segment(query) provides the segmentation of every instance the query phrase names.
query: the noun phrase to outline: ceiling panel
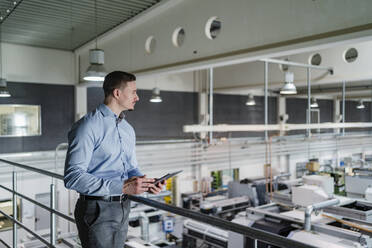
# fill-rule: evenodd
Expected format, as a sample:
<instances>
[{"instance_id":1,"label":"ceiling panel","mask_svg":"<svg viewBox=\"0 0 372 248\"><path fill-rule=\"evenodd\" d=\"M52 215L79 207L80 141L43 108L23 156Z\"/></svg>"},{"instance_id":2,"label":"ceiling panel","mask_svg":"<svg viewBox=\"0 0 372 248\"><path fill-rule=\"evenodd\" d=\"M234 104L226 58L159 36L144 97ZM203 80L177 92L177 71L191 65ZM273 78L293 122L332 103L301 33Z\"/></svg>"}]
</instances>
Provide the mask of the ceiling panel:
<instances>
[{"instance_id":1,"label":"ceiling panel","mask_svg":"<svg viewBox=\"0 0 372 248\"><path fill-rule=\"evenodd\" d=\"M0 14L3 18L1 22L1 40L5 42L58 49L69 50L73 50L90 41L98 34L104 33L137 15L147 9L159 3L162 0L97 0L97 18L95 18L95 0L89 0L22 0L18 1L0 0ZM97 24L96 29L95 20Z\"/></svg>"}]
</instances>

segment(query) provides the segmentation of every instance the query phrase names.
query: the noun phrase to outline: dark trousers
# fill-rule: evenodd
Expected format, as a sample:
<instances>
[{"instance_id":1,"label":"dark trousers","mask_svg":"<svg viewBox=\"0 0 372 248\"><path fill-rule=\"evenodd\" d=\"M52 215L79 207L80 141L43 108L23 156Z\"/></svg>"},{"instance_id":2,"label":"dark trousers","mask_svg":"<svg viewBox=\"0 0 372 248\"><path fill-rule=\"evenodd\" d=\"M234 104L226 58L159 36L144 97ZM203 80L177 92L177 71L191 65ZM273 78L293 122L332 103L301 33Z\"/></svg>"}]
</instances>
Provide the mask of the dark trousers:
<instances>
[{"instance_id":1,"label":"dark trousers","mask_svg":"<svg viewBox=\"0 0 372 248\"><path fill-rule=\"evenodd\" d=\"M130 200L109 202L98 200L85 200L79 199L77 202L74 213L80 239L83 248L123 248L126 239L128 228L128 218L130 210Z\"/></svg>"}]
</instances>

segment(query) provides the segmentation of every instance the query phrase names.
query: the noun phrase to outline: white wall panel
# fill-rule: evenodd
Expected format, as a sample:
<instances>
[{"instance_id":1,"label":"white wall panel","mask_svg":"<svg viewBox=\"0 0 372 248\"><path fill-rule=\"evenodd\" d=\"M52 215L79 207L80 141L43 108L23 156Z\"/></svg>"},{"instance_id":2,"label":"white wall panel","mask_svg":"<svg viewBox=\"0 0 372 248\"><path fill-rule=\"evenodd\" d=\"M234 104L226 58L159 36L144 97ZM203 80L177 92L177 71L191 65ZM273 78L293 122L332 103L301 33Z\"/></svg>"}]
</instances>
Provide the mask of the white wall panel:
<instances>
[{"instance_id":1,"label":"white wall panel","mask_svg":"<svg viewBox=\"0 0 372 248\"><path fill-rule=\"evenodd\" d=\"M115 36L110 34L111 39L103 39L98 45L106 51L106 66L109 71L120 68L131 71L136 71L151 68L155 71L156 67L176 63L173 67L183 68L198 64L207 64L218 60L223 63L226 54L237 58L243 54L244 56L263 55L272 52L281 52L293 49L299 49L311 46L316 46L347 39L370 36L372 32L371 27L372 18L367 10L372 8L372 2L367 0L359 0L358 4L345 0L318 1L292 0L247 1L243 0L226 1L220 0L189 0L180 2L157 14L155 7L152 16L145 22L131 23L131 29L117 27ZM220 35L213 41L207 39L204 33L204 25L210 16L218 16L222 22L222 29ZM179 26L185 27L186 37L184 45L180 48L173 47L171 43L171 36L174 29ZM144 45L146 38L153 34L157 40L155 52L149 55L145 53ZM84 71L88 65L88 45L76 51L81 57L81 67ZM333 33L328 32L367 24L359 30L354 29ZM191 64L181 65L189 60L193 60ZM325 34L321 36L309 37L318 34ZM301 40L294 40L304 37L308 37ZM166 71L170 68L161 68Z\"/></svg>"},{"instance_id":2,"label":"white wall panel","mask_svg":"<svg viewBox=\"0 0 372 248\"><path fill-rule=\"evenodd\" d=\"M74 54L71 52L59 50L33 47L13 44L3 43L2 46L2 55L3 75L8 81L17 82L45 83L50 84L66 84L71 85L75 84L74 77L75 72L74 63Z\"/></svg>"}]
</instances>

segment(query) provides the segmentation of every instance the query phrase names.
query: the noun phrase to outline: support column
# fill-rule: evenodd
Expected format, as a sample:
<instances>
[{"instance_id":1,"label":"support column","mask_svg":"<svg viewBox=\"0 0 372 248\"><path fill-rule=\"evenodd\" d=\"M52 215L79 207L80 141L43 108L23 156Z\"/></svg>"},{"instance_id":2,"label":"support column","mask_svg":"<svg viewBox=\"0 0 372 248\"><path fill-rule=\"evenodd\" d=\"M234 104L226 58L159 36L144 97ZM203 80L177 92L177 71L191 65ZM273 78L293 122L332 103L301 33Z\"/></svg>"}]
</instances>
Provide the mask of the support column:
<instances>
[{"instance_id":1,"label":"support column","mask_svg":"<svg viewBox=\"0 0 372 248\"><path fill-rule=\"evenodd\" d=\"M345 80L344 82L343 80L342 95L342 122L344 125L345 121L345 115L346 117L345 108L345 104L346 104L345 100L346 88L345 90L346 84ZM345 128L343 128L342 131L342 136L345 136Z\"/></svg>"},{"instance_id":2,"label":"support column","mask_svg":"<svg viewBox=\"0 0 372 248\"><path fill-rule=\"evenodd\" d=\"M266 60L264 63L264 115L265 127L267 127L268 123L268 63ZM269 131L265 130L265 141L268 142L268 132Z\"/></svg>"},{"instance_id":3,"label":"support column","mask_svg":"<svg viewBox=\"0 0 372 248\"><path fill-rule=\"evenodd\" d=\"M213 68L210 68L209 71L209 106L209 126L212 127L213 127ZM209 134L209 140L210 144L212 143L213 139L213 131L210 131Z\"/></svg>"},{"instance_id":4,"label":"support column","mask_svg":"<svg viewBox=\"0 0 372 248\"><path fill-rule=\"evenodd\" d=\"M307 95L308 99L307 112L307 124L311 124L311 81L310 76L311 78L310 69L311 68L307 68L307 84L308 90ZM307 128L307 137L310 137L311 135L311 129L309 128Z\"/></svg>"},{"instance_id":5,"label":"support column","mask_svg":"<svg viewBox=\"0 0 372 248\"><path fill-rule=\"evenodd\" d=\"M333 100L333 114L334 112L333 118L333 122L335 123L339 123L340 121L341 112L340 111L340 101L336 96ZM339 134L340 133L340 129L339 128L335 128L334 131L335 134Z\"/></svg>"},{"instance_id":6,"label":"support column","mask_svg":"<svg viewBox=\"0 0 372 248\"><path fill-rule=\"evenodd\" d=\"M286 123L288 116L287 118L286 109L286 98L280 95L279 95L277 99L278 109L278 118L277 122L283 125ZM282 130L280 130L280 136L282 136L286 133Z\"/></svg>"}]
</instances>

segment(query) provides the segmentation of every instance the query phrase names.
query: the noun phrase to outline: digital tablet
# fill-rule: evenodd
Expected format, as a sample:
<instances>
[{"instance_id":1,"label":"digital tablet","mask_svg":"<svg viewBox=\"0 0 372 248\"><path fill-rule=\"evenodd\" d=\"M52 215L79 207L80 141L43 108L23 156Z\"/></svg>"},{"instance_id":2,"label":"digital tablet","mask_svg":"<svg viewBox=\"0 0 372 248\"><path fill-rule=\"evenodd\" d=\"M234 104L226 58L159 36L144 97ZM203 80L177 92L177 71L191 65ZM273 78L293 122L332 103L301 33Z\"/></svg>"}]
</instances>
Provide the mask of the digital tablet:
<instances>
[{"instance_id":1,"label":"digital tablet","mask_svg":"<svg viewBox=\"0 0 372 248\"><path fill-rule=\"evenodd\" d=\"M154 182L153 183L153 184L157 184L162 181L172 177L182 172L184 170L180 170L172 173L169 173L159 178L156 178Z\"/></svg>"}]
</instances>

